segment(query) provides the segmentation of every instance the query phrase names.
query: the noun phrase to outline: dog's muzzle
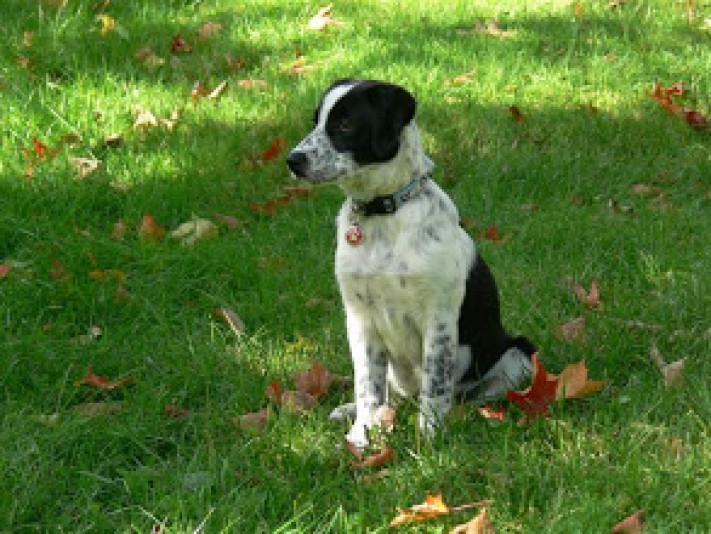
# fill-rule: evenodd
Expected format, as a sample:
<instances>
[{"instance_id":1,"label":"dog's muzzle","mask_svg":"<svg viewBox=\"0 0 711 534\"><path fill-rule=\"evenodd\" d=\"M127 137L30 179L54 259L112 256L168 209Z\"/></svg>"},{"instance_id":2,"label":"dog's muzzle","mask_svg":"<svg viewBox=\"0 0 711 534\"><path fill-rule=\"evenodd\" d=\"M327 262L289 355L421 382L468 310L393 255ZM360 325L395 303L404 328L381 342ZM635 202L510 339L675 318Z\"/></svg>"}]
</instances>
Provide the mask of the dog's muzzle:
<instances>
[{"instance_id":1,"label":"dog's muzzle","mask_svg":"<svg viewBox=\"0 0 711 534\"><path fill-rule=\"evenodd\" d=\"M286 159L286 163L293 174L298 178L304 178L307 176L307 172L309 165L309 157L303 152L295 150L289 153Z\"/></svg>"}]
</instances>

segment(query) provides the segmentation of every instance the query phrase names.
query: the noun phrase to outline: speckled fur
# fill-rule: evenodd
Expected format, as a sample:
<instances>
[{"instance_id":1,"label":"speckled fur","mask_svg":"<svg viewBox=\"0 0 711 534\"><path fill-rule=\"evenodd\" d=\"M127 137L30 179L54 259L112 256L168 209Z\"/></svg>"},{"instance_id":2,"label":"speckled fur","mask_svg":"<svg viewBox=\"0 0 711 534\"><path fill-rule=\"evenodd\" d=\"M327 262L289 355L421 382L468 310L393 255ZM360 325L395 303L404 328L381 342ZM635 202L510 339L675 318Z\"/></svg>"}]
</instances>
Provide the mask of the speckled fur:
<instances>
[{"instance_id":1,"label":"speckled fur","mask_svg":"<svg viewBox=\"0 0 711 534\"><path fill-rule=\"evenodd\" d=\"M355 420L346 438L360 448L367 444L367 430L374 422L375 410L387 401L389 395L419 397L420 408L419 425L426 435L432 435L450 409L456 394L479 388L481 395L499 395L526 375L530 368L527 355L514 347L502 354L493 370L476 382L466 382L465 377L473 365L471 349L458 343L458 323L469 275L477 259L476 245L459 224L459 215L451 199L431 179L419 194L391 215L359 217L353 213L352 203L395 192L413 179L431 173L433 164L423 151L417 127L413 120L402 129L398 153L388 162L361 166L331 145L325 127L330 109L355 85L343 84L331 89L323 98L315 129L291 153L308 157L309 165L302 177L314 181L335 181L348 197L337 218L337 244L335 270L345 310L348 336L354 368L355 404L334 409L333 417L352 416L355 407ZM346 230L356 222L362 227L363 240L357 247L345 241Z\"/></svg>"}]
</instances>

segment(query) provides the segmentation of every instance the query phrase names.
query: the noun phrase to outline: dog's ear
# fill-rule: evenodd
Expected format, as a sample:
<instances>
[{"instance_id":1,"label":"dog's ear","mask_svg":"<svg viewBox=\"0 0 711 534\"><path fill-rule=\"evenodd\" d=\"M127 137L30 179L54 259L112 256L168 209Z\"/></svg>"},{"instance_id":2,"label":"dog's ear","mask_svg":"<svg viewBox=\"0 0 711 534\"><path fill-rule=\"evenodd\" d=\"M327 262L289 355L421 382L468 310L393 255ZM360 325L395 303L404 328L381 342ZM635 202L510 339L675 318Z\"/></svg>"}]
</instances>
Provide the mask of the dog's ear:
<instances>
[{"instance_id":1,"label":"dog's ear","mask_svg":"<svg viewBox=\"0 0 711 534\"><path fill-rule=\"evenodd\" d=\"M390 159L395 156L399 148L400 135L403 129L414 117L416 109L416 101L412 94L403 88L393 84L376 82L366 89L366 94L376 114L373 118L372 147L374 153L379 159L384 160Z\"/></svg>"}]
</instances>

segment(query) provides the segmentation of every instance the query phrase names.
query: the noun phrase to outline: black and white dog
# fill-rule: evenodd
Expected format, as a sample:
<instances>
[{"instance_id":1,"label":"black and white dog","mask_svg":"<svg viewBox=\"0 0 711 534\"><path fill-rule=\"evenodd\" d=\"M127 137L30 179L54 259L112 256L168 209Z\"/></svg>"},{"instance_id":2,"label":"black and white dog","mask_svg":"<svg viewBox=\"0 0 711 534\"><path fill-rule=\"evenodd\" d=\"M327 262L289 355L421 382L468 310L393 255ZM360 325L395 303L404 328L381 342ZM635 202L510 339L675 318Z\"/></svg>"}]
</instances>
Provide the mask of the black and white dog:
<instances>
[{"instance_id":1,"label":"black and white dog","mask_svg":"<svg viewBox=\"0 0 711 534\"><path fill-rule=\"evenodd\" d=\"M326 91L316 111L314 130L288 154L287 163L295 177L313 182L336 182L348 196L337 218L337 243L335 270L346 314L348 338L354 367L355 403L335 409L331 418L354 416L355 421L346 438L361 448L368 444L367 429L374 424L375 411L394 393L401 396L419 396L420 409L419 424L425 435L431 435L447 414L455 398L480 399L498 398L530 374L534 345L524 337L511 338L501 325L498 291L491 273L468 234L460 227L457 209L449 197L432 180L433 163L424 153L414 120L416 101L407 90L392 84L368 80L339 80Z\"/></svg>"}]
</instances>

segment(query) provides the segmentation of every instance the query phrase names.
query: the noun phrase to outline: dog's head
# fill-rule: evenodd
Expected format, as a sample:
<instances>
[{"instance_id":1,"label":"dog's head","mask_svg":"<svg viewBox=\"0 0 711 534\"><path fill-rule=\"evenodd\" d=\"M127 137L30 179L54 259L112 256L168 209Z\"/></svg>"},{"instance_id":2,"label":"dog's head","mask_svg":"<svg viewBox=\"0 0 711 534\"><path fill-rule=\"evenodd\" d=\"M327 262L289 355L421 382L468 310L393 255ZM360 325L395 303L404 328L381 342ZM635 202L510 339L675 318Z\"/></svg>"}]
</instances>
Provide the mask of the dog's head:
<instances>
[{"instance_id":1,"label":"dog's head","mask_svg":"<svg viewBox=\"0 0 711 534\"><path fill-rule=\"evenodd\" d=\"M386 163L396 156L400 147L400 137L403 129L414 117L416 106L414 97L402 87L388 83L369 80L346 80L338 80L324 94L316 110L314 118L315 128L287 155L287 163L293 174L300 179L317 182L327 182L347 177L364 166Z\"/></svg>"}]
</instances>

